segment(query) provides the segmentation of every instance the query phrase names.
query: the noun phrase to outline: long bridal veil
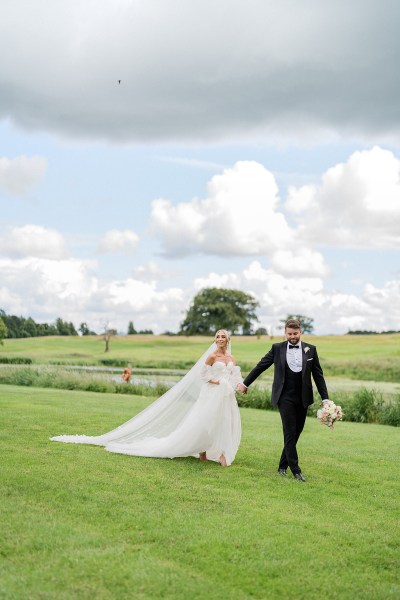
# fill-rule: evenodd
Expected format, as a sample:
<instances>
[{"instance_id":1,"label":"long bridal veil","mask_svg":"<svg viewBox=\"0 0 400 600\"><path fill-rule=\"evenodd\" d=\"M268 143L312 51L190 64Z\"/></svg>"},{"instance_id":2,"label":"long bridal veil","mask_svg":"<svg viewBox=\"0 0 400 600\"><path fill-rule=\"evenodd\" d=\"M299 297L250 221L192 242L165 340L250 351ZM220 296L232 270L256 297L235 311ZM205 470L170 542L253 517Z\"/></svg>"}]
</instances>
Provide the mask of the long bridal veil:
<instances>
[{"instance_id":1,"label":"long bridal veil","mask_svg":"<svg viewBox=\"0 0 400 600\"><path fill-rule=\"evenodd\" d=\"M202 384L201 371L209 354L217 348L214 342L184 377L164 394L136 416L110 432L98 436L76 435L63 435L51 438L49 440L70 443L87 444L105 446L112 442L127 444L140 441L150 437L155 438L165 437L174 431L185 418L194 405L199 395Z\"/></svg>"}]
</instances>

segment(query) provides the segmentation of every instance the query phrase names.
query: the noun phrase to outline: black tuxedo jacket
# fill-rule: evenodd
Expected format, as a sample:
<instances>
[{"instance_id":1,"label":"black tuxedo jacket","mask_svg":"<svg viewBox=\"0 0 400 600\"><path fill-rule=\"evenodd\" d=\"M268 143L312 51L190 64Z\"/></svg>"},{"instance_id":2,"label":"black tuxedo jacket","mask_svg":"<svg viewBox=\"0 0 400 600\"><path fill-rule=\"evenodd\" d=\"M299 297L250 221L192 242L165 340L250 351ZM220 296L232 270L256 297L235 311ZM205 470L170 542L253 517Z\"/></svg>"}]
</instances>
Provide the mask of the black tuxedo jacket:
<instances>
[{"instance_id":1,"label":"black tuxedo jacket","mask_svg":"<svg viewBox=\"0 0 400 600\"><path fill-rule=\"evenodd\" d=\"M287 350L287 341L283 341L285 342L273 344L270 350L260 361L244 380L243 384L247 387L264 371L274 364L274 377L272 389L272 405L277 406L282 393L285 380L286 354ZM322 400L328 399L328 393L327 388L318 356L316 346L306 343L300 342L302 350L302 402L304 406L310 405L314 402L311 376L312 376Z\"/></svg>"}]
</instances>

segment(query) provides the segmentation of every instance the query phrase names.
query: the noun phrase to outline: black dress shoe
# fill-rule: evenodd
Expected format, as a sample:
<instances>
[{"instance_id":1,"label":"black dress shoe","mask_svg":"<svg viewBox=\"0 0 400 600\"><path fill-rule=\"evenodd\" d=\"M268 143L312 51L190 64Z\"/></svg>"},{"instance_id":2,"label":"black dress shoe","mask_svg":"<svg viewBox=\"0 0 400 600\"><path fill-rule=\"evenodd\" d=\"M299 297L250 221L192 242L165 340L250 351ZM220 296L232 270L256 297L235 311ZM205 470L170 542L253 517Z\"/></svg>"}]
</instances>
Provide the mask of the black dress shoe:
<instances>
[{"instance_id":1,"label":"black dress shoe","mask_svg":"<svg viewBox=\"0 0 400 600\"><path fill-rule=\"evenodd\" d=\"M295 479L299 481L305 482L307 480L303 477L302 473L295 473L294 476Z\"/></svg>"},{"instance_id":2,"label":"black dress shoe","mask_svg":"<svg viewBox=\"0 0 400 600\"><path fill-rule=\"evenodd\" d=\"M287 475L286 470L287 469L280 468L279 467L278 472L281 476L285 476Z\"/></svg>"}]
</instances>

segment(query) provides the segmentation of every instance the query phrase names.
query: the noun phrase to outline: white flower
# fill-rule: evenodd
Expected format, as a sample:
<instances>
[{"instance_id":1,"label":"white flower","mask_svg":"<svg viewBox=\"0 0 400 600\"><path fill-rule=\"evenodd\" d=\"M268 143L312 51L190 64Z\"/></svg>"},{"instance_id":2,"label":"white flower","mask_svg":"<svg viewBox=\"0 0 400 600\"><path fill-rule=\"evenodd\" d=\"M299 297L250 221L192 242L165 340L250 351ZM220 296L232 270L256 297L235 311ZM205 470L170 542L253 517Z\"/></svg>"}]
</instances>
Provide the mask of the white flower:
<instances>
[{"instance_id":1,"label":"white flower","mask_svg":"<svg viewBox=\"0 0 400 600\"><path fill-rule=\"evenodd\" d=\"M310 349L308 346L304 348L304 352L307 353Z\"/></svg>"},{"instance_id":2,"label":"white flower","mask_svg":"<svg viewBox=\"0 0 400 600\"><path fill-rule=\"evenodd\" d=\"M323 406L317 412L317 418L320 423L327 425L330 429L334 429L334 422L337 421L342 420L343 416L343 413L340 406L336 406L333 401L326 400L328 401L323 402Z\"/></svg>"}]
</instances>

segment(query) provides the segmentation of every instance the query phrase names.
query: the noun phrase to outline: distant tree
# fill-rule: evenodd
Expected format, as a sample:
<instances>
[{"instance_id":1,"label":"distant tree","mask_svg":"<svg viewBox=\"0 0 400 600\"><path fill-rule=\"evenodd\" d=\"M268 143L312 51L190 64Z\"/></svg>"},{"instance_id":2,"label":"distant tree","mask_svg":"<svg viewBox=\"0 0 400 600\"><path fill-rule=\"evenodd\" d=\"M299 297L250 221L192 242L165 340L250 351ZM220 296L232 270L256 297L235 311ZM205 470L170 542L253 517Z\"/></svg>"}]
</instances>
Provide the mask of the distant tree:
<instances>
[{"instance_id":1,"label":"distant tree","mask_svg":"<svg viewBox=\"0 0 400 600\"><path fill-rule=\"evenodd\" d=\"M258 339L262 336L264 335L268 335L268 332L266 328L264 327L260 327L255 330L255 335L256 335Z\"/></svg>"},{"instance_id":2,"label":"distant tree","mask_svg":"<svg viewBox=\"0 0 400 600\"><path fill-rule=\"evenodd\" d=\"M104 327L104 332L102 335L103 339L105 343L105 352L109 352L110 341L113 336L117 335L117 330L112 328L110 328L108 323L106 323Z\"/></svg>"},{"instance_id":3,"label":"distant tree","mask_svg":"<svg viewBox=\"0 0 400 600\"><path fill-rule=\"evenodd\" d=\"M146 330L141 330L137 333L144 335L153 335L154 332L153 331L149 329L144 329Z\"/></svg>"},{"instance_id":4,"label":"distant tree","mask_svg":"<svg viewBox=\"0 0 400 600\"><path fill-rule=\"evenodd\" d=\"M78 334L72 322L67 322L60 318L57 318L56 323L57 334L61 336L78 335Z\"/></svg>"},{"instance_id":5,"label":"distant tree","mask_svg":"<svg viewBox=\"0 0 400 600\"><path fill-rule=\"evenodd\" d=\"M7 337L8 333L7 327L6 326L1 316L0 319L0 345L4 345L4 341L3 340Z\"/></svg>"},{"instance_id":6,"label":"distant tree","mask_svg":"<svg viewBox=\"0 0 400 600\"><path fill-rule=\"evenodd\" d=\"M39 323L41 324L37 324L37 335L40 336L54 336L58 334L57 329L55 325L53 325L46 323Z\"/></svg>"},{"instance_id":7,"label":"distant tree","mask_svg":"<svg viewBox=\"0 0 400 600\"><path fill-rule=\"evenodd\" d=\"M314 329L314 324L313 326L314 319L303 315L288 315L285 319L281 319L280 321L284 327L287 320L292 319L296 319L300 322L301 328L303 333L307 333L312 334Z\"/></svg>"},{"instance_id":8,"label":"distant tree","mask_svg":"<svg viewBox=\"0 0 400 600\"><path fill-rule=\"evenodd\" d=\"M8 332L6 337L11 338L17 338L21 337L22 324L20 318L14 315L7 315L3 309L0 310L0 315L6 327Z\"/></svg>"},{"instance_id":9,"label":"distant tree","mask_svg":"<svg viewBox=\"0 0 400 600\"><path fill-rule=\"evenodd\" d=\"M24 320L24 328L27 333L28 333L29 337L36 337L37 335L37 325L34 320L30 317L28 319Z\"/></svg>"},{"instance_id":10,"label":"distant tree","mask_svg":"<svg viewBox=\"0 0 400 600\"><path fill-rule=\"evenodd\" d=\"M86 322L82 322L80 325L80 328L79 326L78 331L80 331L82 336L97 335L96 332L90 330Z\"/></svg>"},{"instance_id":11,"label":"distant tree","mask_svg":"<svg viewBox=\"0 0 400 600\"><path fill-rule=\"evenodd\" d=\"M260 305L253 296L242 291L229 289L217 288L205 288L195 296L180 327L180 333L187 335L214 335L219 328L225 328L233 334L238 332L248 334L252 333L252 322L258 320L254 310Z\"/></svg>"},{"instance_id":12,"label":"distant tree","mask_svg":"<svg viewBox=\"0 0 400 600\"><path fill-rule=\"evenodd\" d=\"M137 334L137 330L136 332L133 321L129 321L128 327L128 331L127 333L128 335L132 335Z\"/></svg>"}]
</instances>

